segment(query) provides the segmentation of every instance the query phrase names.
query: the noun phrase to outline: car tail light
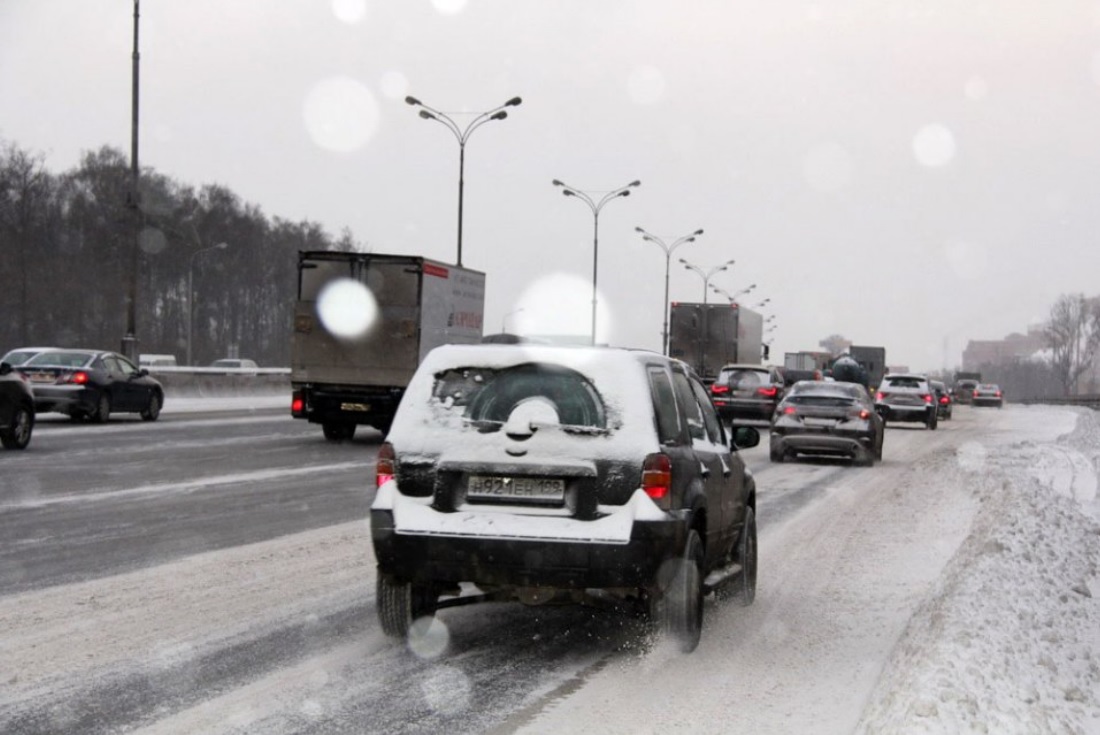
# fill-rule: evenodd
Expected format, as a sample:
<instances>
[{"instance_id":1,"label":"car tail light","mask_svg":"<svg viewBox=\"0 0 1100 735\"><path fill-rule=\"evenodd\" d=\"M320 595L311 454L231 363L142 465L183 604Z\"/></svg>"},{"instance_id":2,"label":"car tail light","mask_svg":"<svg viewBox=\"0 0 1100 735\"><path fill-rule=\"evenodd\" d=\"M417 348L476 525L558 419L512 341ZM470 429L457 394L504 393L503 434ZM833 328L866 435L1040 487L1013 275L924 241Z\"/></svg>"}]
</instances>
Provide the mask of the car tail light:
<instances>
[{"instance_id":1,"label":"car tail light","mask_svg":"<svg viewBox=\"0 0 1100 735\"><path fill-rule=\"evenodd\" d=\"M774 398L777 394L777 388L773 386L764 387L758 388L757 393L762 396L769 398Z\"/></svg>"},{"instance_id":2,"label":"car tail light","mask_svg":"<svg viewBox=\"0 0 1100 735\"><path fill-rule=\"evenodd\" d=\"M394 479L395 471L395 452L393 446L388 442L384 442L380 447L378 452L376 464L376 487L380 487L388 481Z\"/></svg>"},{"instance_id":3,"label":"car tail light","mask_svg":"<svg viewBox=\"0 0 1100 735\"><path fill-rule=\"evenodd\" d=\"M716 395L728 393L730 389L728 385L724 385L712 384L711 389L712 394Z\"/></svg>"},{"instance_id":4,"label":"car tail light","mask_svg":"<svg viewBox=\"0 0 1100 735\"><path fill-rule=\"evenodd\" d=\"M944 405L946 405L949 403L949 399L946 395L941 397L939 402Z\"/></svg>"},{"instance_id":5,"label":"car tail light","mask_svg":"<svg viewBox=\"0 0 1100 735\"><path fill-rule=\"evenodd\" d=\"M797 408L792 405L788 405L783 408L783 413L786 415L793 415L797 413Z\"/></svg>"},{"instance_id":6,"label":"car tail light","mask_svg":"<svg viewBox=\"0 0 1100 735\"><path fill-rule=\"evenodd\" d=\"M67 376L62 382L68 383L72 383L80 385L84 385L88 383L89 377L87 373L83 371L77 371Z\"/></svg>"},{"instance_id":7,"label":"car tail light","mask_svg":"<svg viewBox=\"0 0 1100 735\"><path fill-rule=\"evenodd\" d=\"M920 396L925 403L931 403L932 401L932 396L929 394L921 394L921 396Z\"/></svg>"},{"instance_id":8,"label":"car tail light","mask_svg":"<svg viewBox=\"0 0 1100 735\"><path fill-rule=\"evenodd\" d=\"M296 416L303 415L305 410L305 403L301 391L296 391L292 393L292 400L291 407L292 415Z\"/></svg>"},{"instance_id":9,"label":"car tail light","mask_svg":"<svg viewBox=\"0 0 1100 735\"><path fill-rule=\"evenodd\" d=\"M666 508L669 503L670 497L672 468L670 459L667 454L659 453L648 454L644 461L642 471L642 488L647 495L654 500L663 501L659 504Z\"/></svg>"},{"instance_id":10,"label":"car tail light","mask_svg":"<svg viewBox=\"0 0 1100 735\"><path fill-rule=\"evenodd\" d=\"M888 394L884 392L880 391L879 390L876 394L876 400L880 401L884 400L887 396Z\"/></svg>"},{"instance_id":11,"label":"car tail light","mask_svg":"<svg viewBox=\"0 0 1100 735\"><path fill-rule=\"evenodd\" d=\"M853 419L857 419L866 420L870 418L871 412L865 409L853 408L849 413L849 418Z\"/></svg>"},{"instance_id":12,"label":"car tail light","mask_svg":"<svg viewBox=\"0 0 1100 735\"><path fill-rule=\"evenodd\" d=\"M1000 390L996 391L995 390L994 396L999 398L1002 397L1002 394Z\"/></svg>"}]
</instances>

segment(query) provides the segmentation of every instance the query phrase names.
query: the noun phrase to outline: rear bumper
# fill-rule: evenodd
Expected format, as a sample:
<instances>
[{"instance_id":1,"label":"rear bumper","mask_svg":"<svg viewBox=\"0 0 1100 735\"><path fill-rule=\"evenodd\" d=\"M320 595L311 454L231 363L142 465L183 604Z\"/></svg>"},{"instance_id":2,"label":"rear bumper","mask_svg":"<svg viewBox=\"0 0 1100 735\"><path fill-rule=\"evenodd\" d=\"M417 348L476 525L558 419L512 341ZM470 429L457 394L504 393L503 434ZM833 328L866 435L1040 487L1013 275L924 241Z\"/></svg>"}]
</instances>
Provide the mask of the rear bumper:
<instances>
[{"instance_id":1,"label":"rear bumper","mask_svg":"<svg viewBox=\"0 0 1100 735\"><path fill-rule=\"evenodd\" d=\"M777 433L773 430L770 441L772 450L783 452L789 451L814 454L829 454L855 457L866 451L873 451L873 436L870 432L860 433L834 433L803 431Z\"/></svg>"},{"instance_id":2,"label":"rear bumper","mask_svg":"<svg viewBox=\"0 0 1100 735\"><path fill-rule=\"evenodd\" d=\"M35 409L36 413L61 412L59 413L90 412L94 410L98 401L98 393L86 387L77 385L66 386L48 385L35 385L33 388Z\"/></svg>"},{"instance_id":3,"label":"rear bumper","mask_svg":"<svg viewBox=\"0 0 1100 735\"><path fill-rule=\"evenodd\" d=\"M1000 398L976 398L971 401L974 406L1001 406L1004 400Z\"/></svg>"},{"instance_id":4,"label":"rear bumper","mask_svg":"<svg viewBox=\"0 0 1100 735\"><path fill-rule=\"evenodd\" d=\"M372 540L380 571L408 581L426 583L451 583L470 582L485 586L530 586L566 589L626 587L641 588L655 584L661 564L681 552L691 520L687 514L661 512L642 494L648 507L641 507L637 496L619 510L596 521L579 521L565 517L523 516L505 513L440 513L419 499L408 498L395 491L385 494L385 485L371 510Z\"/></svg>"},{"instance_id":5,"label":"rear bumper","mask_svg":"<svg viewBox=\"0 0 1100 735\"><path fill-rule=\"evenodd\" d=\"M936 408L927 406L897 406L885 404L877 404L876 408L880 411L880 413L887 421L902 422L917 422L924 423L930 420Z\"/></svg>"},{"instance_id":6,"label":"rear bumper","mask_svg":"<svg viewBox=\"0 0 1100 735\"><path fill-rule=\"evenodd\" d=\"M371 425L388 424L392 421L405 389L398 387L364 387L360 388L340 386L293 385L293 399L301 399L301 410L291 412L294 418L306 419L312 423L341 423Z\"/></svg>"},{"instance_id":7,"label":"rear bumper","mask_svg":"<svg viewBox=\"0 0 1100 735\"><path fill-rule=\"evenodd\" d=\"M722 419L727 420L745 419L770 421L775 411L776 401L763 401L713 398L712 402L717 412Z\"/></svg>"}]
</instances>

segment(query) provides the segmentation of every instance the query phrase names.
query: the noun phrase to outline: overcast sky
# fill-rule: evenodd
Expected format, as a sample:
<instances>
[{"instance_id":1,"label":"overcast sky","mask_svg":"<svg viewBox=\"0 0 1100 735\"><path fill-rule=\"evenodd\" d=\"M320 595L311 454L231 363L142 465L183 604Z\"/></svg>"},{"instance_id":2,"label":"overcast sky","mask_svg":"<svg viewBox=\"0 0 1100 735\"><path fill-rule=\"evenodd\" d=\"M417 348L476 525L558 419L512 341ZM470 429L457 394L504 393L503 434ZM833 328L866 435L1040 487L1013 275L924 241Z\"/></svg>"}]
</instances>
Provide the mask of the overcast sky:
<instances>
[{"instance_id":1,"label":"overcast sky","mask_svg":"<svg viewBox=\"0 0 1100 735\"><path fill-rule=\"evenodd\" d=\"M141 5L141 163L188 184L222 183L272 216L318 221L335 235L345 226L370 249L455 261L459 146L452 134L402 101L410 94L464 123L518 94L523 104L473 132L466 149L463 264L487 272L486 330L587 333L591 304L593 215L585 205L550 184L554 178L598 196L639 178L643 184L602 209L599 234L600 338L618 344L660 349L665 255L633 230L638 225L670 242L701 227L706 233L672 255L671 299L701 301L704 280L676 262L681 256L705 270L736 260L710 281L730 293L757 284L743 301L775 317L774 351L813 349L829 333L887 347L888 362L927 370L957 364L967 339L995 339L1044 319L1059 293L1100 294L1100 2L1003 0L810 2L517 0L142 0ZM44 154L55 173L75 165L81 153L108 143L129 153L132 0L0 0L0 137Z\"/></svg>"}]
</instances>

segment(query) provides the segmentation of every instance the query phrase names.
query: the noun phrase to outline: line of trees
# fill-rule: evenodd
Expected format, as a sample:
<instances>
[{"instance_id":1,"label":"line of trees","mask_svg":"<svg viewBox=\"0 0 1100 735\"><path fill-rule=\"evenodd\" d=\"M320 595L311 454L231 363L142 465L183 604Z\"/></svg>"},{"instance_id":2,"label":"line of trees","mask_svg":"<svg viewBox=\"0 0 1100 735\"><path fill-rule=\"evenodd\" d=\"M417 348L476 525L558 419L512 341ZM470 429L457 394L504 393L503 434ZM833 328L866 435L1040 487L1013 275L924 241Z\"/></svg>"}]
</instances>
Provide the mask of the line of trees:
<instances>
[{"instance_id":1,"label":"line of trees","mask_svg":"<svg viewBox=\"0 0 1100 735\"><path fill-rule=\"evenodd\" d=\"M44 156L0 139L0 315L0 354L17 346L53 345L119 349L126 329L130 273L137 248L136 331L138 352L175 354L182 364L188 341L189 309L194 309L193 363L201 365L232 353L274 366L288 365L298 250L362 250L347 229L335 238L311 221L293 222L266 215L222 185L205 185L197 190L147 168L142 171L139 212L128 205L131 182L128 160L123 152L107 146L84 154L76 168L56 175L45 168ZM188 281L193 280L194 294L188 295Z\"/></svg>"}]
</instances>

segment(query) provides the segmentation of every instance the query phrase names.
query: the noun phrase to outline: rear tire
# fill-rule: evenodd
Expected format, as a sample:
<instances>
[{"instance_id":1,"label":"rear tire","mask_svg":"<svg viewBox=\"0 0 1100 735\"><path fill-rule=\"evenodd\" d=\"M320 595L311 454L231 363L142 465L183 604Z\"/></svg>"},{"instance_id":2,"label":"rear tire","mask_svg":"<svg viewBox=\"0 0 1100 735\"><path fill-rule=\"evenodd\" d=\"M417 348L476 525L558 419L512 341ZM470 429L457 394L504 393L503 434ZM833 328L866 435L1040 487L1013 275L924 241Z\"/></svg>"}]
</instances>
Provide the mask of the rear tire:
<instances>
[{"instance_id":1,"label":"rear tire","mask_svg":"<svg viewBox=\"0 0 1100 735\"><path fill-rule=\"evenodd\" d=\"M104 423L109 420L111 412L111 400L109 395L105 393L101 393L97 402L96 408L91 418L94 423Z\"/></svg>"},{"instance_id":2,"label":"rear tire","mask_svg":"<svg viewBox=\"0 0 1100 735\"><path fill-rule=\"evenodd\" d=\"M5 449L23 450L28 446L33 430L35 415L33 411L24 406L17 406L9 426L0 431L0 441Z\"/></svg>"},{"instance_id":3,"label":"rear tire","mask_svg":"<svg viewBox=\"0 0 1100 735\"><path fill-rule=\"evenodd\" d=\"M771 462L778 463L782 463L785 461L786 455L784 451L778 450L773 447L769 451L769 457Z\"/></svg>"},{"instance_id":4,"label":"rear tire","mask_svg":"<svg viewBox=\"0 0 1100 735\"><path fill-rule=\"evenodd\" d=\"M926 426L928 430L936 430L938 423L937 417L934 415L926 420Z\"/></svg>"},{"instance_id":5,"label":"rear tire","mask_svg":"<svg viewBox=\"0 0 1100 735\"><path fill-rule=\"evenodd\" d=\"M743 571L731 582L730 591L730 597L742 606L749 606L753 604L755 597L758 563L757 531L754 510L750 506L746 510L745 522L736 548L737 560L741 565Z\"/></svg>"},{"instance_id":6,"label":"rear tire","mask_svg":"<svg viewBox=\"0 0 1100 735\"><path fill-rule=\"evenodd\" d=\"M701 637L703 610L703 560L704 550L699 534L693 529L688 534L683 556L672 561L676 568L668 586L663 592L658 609L659 622L661 631L675 641L681 653L691 653L697 647Z\"/></svg>"},{"instance_id":7,"label":"rear tire","mask_svg":"<svg viewBox=\"0 0 1100 735\"><path fill-rule=\"evenodd\" d=\"M406 638L413 623L417 618L434 616L434 600L430 599L427 587L409 582L399 582L389 575L378 573L376 588L376 601L379 619L383 632L392 637Z\"/></svg>"},{"instance_id":8,"label":"rear tire","mask_svg":"<svg viewBox=\"0 0 1100 735\"><path fill-rule=\"evenodd\" d=\"M324 437L329 441L340 442L353 439L356 429L356 425L342 422L327 422L322 425Z\"/></svg>"}]
</instances>

